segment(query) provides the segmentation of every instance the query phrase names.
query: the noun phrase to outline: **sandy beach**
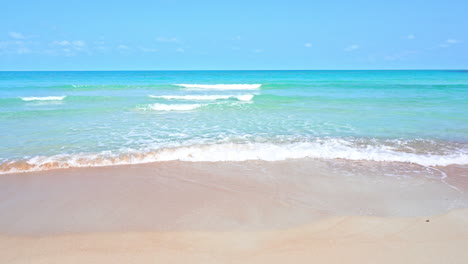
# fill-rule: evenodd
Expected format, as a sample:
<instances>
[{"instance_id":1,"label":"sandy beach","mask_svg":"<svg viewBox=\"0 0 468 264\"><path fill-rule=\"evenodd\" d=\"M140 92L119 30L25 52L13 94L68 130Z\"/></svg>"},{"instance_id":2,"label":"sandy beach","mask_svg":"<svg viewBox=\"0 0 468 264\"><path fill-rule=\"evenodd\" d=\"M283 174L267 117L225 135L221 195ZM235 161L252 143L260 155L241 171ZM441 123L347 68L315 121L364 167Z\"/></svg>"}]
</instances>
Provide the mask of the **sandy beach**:
<instances>
[{"instance_id":1,"label":"sandy beach","mask_svg":"<svg viewBox=\"0 0 468 264\"><path fill-rule=\"evenodd\" d=\"M468 210L464 210L427 218L406 218L356 217L335 217L319 221L312 224L295 228L272 231L232 232L127 232L93 233L37 237L13 236L0 236L0 262L5 263L152 263L156 262L173 263L283 263L289 261L296 263L310 263L315 261L322 263L465 263L468 256L466 249L468 245Z\"/></svg>"},{"instance_id":2,"label":"sandy beach","mask_svg":"<svg viewBox=\"0 0 468 264\"><path fill-rule=\"evenodd\" d=\"M125 1L2 1L0 12L0 264L321 264L468 264L468 15L468 1L269 1L263 0L209 1L155 0Z\"/></svg>"},{"instance_id":3,"label":"sandy beach","mask_svg":"<svg viewBox=\"0 0 468 264\"><path fill-rule=\"evenodd\" d=\"M306 263L317 261L324 263L407 263L464 263L468 255L468 233L467 188L466 168L459 166L434 168L432 174L424 167L408 164L368 162L326 161L305 159L276 162L253 161L249 162L168 162L123 166L65 169L3 175L0 179L0 263L151 263L158 261L173 263L281 263L287 261Z\"/></svg>"}]
</instances>

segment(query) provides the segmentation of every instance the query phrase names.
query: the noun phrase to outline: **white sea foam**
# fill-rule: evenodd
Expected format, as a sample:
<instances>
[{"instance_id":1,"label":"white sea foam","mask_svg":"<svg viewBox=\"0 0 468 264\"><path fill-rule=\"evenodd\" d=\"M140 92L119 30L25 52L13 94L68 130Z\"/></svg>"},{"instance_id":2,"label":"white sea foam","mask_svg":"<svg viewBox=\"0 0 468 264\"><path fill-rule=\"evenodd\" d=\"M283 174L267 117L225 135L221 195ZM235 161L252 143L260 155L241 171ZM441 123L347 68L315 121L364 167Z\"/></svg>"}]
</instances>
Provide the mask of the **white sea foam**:
<instances>
[{"instance_id":1,"label":"white sea foam","mask_svg":"<svg viewBox=\"0 0 468 264\"><path fill-rule=\"evenodd\" d=\"M33 171L56 168L103 166L123 164L132 164L178 160L194 162L244 161L251 160L277 161L289 159L309 158L359 160L385 162L401 162L418 164L424 166L445 166L453 164L463 165L468 163L468 153L465 149L455 153L444 155L420 154L397 151L383 145L361 147L357 147L349 142L341 139L331 139L312 142L304 142L283 144L261 143L236 144L232 143L184 146L151 150L131 150L127 149L114 153L108 151L94 154L60 155L48 157L36 157L26 161L27 166L22 165L17 167L9 164L3 167L1 173L24 171Z\"/></svg>"},{"instance_id":2,"label":"white sea foam","mask_svg":"<svg viewBox=\"0 0 468 264\"><path fill-rule=\"evenodd\" d=\"M158 103L154 104L148 105L147 109L159 111L186 111L193 110L202 106L202 104L161 104Z\"/></svg>"},{"instance_id":3,"label":"white sea foam","mask_svg":"<svg viewBox=\"0 0 468 264\"><path fill-rule=\"evenodd\" d=\"M59 101L63 100L66 96L48 96L46 97L21 97L21 100L26 101Z\"/></svg>"},{"instance_id":4,"label":"white sea foam","mask_svg":"<svg viewBox=\"0 0 468 264\"><path fill-rule=\"evenodd\" d=\"M159 98L169 100L195 100L193 101L199 100L204 101L213 100L217 100L234 98L241 101L250 101L253 99L254 95L250 94L246 94L244 95L159 95L161 96L153 95L149 95L149 97L154 98Z\"/></svg>"},{"instance_id":5,"label":"white sea foam","mask_svg":"<svg viewBox=\"0 0 468 264\"><path fill-rule=\"evenodd\" d=\"M175 84L176 86L183 87L185 88L198 90L202 89L223 90L256 90L258 89L263 85L259 84Z\"/></svg>"},{"instance_id":6,"label":"white sea foam","mask_svg":"<svg viewBox=\"0 0 468 264\"><path fill-rule=\"evenodd\" d=\"M468 153L459 153L448 155L438 155L407 153L393 150L384 146L378 146L356 147L343 140L328 140L327 141L294 143L288 144L253 143L249 144L220 144L182 147L173 149L167 149L160 151L156 157L158 161L178 160L189 161L238 161L255 160L276 161L290 159L307 158L334 159L361 160L391 162L401 162L414 163L426 166L444 166L452 164L468 164Z\"/></svg>"}]
</instances>

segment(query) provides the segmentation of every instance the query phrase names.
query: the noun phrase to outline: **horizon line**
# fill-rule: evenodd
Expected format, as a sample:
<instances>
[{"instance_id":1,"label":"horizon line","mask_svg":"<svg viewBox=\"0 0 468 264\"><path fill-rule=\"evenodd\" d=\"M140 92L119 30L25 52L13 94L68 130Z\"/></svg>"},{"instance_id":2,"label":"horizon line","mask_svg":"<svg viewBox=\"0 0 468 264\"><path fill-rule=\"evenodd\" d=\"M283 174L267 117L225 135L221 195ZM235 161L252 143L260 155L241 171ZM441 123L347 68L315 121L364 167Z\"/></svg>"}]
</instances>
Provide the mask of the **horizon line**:
<instances>
[{"instance_id":1,"label":"horizon line","mask_svg":"<svg viewBox=\"0 0 468 264\"><path fill-rule=\"evenodd\" d=\"M126 72L130 71L139 72L145 72L152 71L156 72L187 71L468 71L468 67L464 69L448 68L443 69L441 68L439 69L213 69L191 70L178 70L174 69L158 70L151 69L145 70L84 70L0 70L0 72Z\"/></svg>"}]
</instances>

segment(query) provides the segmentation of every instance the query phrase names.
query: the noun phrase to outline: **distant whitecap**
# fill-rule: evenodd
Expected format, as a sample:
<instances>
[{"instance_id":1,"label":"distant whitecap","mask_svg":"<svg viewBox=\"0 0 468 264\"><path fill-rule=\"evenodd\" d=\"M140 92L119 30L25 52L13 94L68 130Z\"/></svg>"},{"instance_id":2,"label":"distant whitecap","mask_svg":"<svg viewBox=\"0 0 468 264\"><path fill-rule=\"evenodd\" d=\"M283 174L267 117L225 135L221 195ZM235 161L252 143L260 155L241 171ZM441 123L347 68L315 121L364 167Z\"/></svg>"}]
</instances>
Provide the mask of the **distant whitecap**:
<instances>
[{"instance_id":1,"label":"distant whitecap","mask_svg":"<svg viewBox=\"0 0 468 264\"><path fill-rule=\"evenodd\" d=\"M177 86L192 89L204 89L223 90L256 90L258 89L263 85L259 84L174 84Z\"/></svg>"},{"instance_id":2,"label":"distant whitecap","mask_svg":"<svg viewBox=\"0 0 468 264\"><path fill-rule=\"evenodd\" d=\"M48 96L46 97L21 97L21 100L26 101L60 101L67 97L65 96Z\"/></svg>"},{"instance_id":3,"label":"distant whitecap","mask_svg":"<svg viewBox=\"0 0 468 264\"><path fill-rule=\"evenodd\" d=\"M247 94L243 95L159 95L161 96L153 95L149 95L149 97L154 98L159 98L169 100L198 100L202 101L215 100L229 99L233 98L238 100L241 101L250 101L253 99L254 95L250 94Z\"/></svg>"},{"instance_id":4,"label":"distant whitecap","mask_svg":"<svg viewBox=\"0 0 468 264\"><path fill-rule=\"evenodd\" d=\"M202 104L159 104L158 103L149 105L148 106L146 109L150 110L163 111L187 111L196 109L202 106Z\"/></svg>"}]
</instances>

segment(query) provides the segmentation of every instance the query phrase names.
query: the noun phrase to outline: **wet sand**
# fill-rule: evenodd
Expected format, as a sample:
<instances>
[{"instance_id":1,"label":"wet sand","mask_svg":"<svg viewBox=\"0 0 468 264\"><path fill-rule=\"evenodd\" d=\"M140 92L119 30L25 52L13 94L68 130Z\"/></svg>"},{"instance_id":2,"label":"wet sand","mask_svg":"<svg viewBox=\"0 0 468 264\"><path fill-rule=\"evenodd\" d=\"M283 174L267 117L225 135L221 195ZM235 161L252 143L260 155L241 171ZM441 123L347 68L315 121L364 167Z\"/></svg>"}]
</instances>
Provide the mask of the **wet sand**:
<instances>
[{"instance_id":1,"label":"wet sand","mask_svg":"<svg viewBox=\"0 0 468 264\"><path fill-rule=\"evenodd\" d=\"M283 230L228 232L189 231L181 232L127 232L93 233L39 237L34 237L0 236L0 262L5 263L286 263L290 262L295 263L465 263L468 258L468 210L451 212L447 215L425 218L340 217L335 217L317 221L309 225Z\"/></svg>"},{"instance_id":2,"label":"wet sand","mask_svg":"<svg viewBox=\"0 0 468 264\"><path fill-rule=\"evenodd\" d=\"M5 175L0 176L0 263L152 263L156 261L192 263L278 263L288 261L333 263L352 262L405 263L465 263L468 256L468 214L468 206L466 167L428 168L407 164L368 162L324 161L303 159L278 162L172 162L93 168L66 169Z\"/></svg>"}]
</instances>

